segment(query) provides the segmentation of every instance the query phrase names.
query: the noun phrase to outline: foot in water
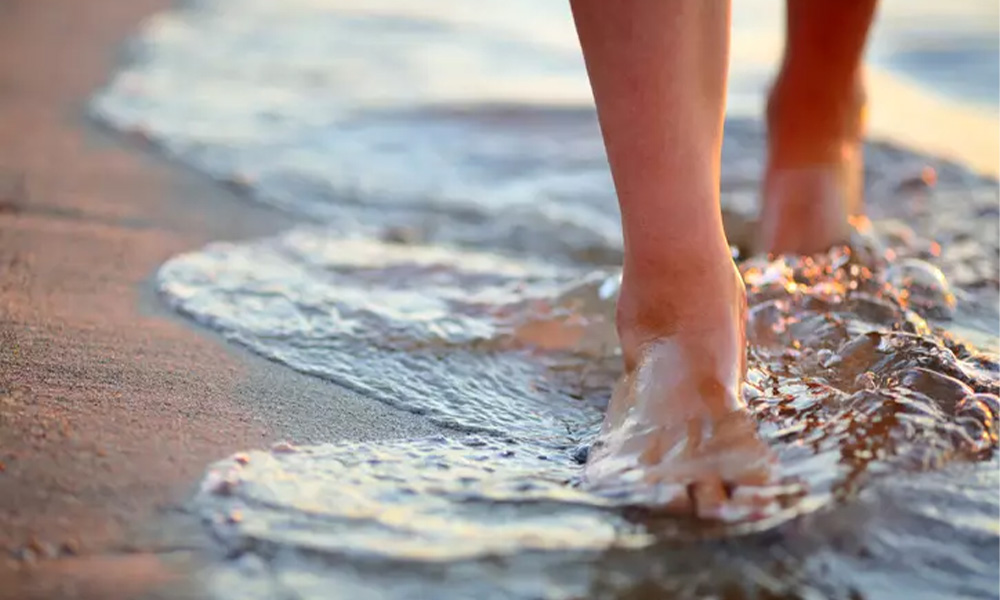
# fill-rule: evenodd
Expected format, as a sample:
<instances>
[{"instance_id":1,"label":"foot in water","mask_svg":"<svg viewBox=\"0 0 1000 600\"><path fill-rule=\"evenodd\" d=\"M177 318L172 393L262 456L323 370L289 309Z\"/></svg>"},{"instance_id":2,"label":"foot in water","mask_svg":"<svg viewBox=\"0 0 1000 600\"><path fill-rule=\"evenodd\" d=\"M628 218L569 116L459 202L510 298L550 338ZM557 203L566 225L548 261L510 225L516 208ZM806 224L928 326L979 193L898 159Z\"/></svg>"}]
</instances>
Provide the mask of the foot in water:
<instances>
[{"instance_id":1,"label":"foot in water","mask_svg":"<svg viewBox=\"0 0 1000 600\"><path fill-rule=\"evenodd\" d=\"M807 3L788 2L787 38L781 70L771 91L767 105L768 157L762 189L762 210L757 249L770 254L814 254L847 242L851 231L849 220L864 214L862 137L864 132L866 97L861 66L862 56L875 9L875 0L846 3L827 0Z\"/></svg>"},{"instance_id":2,"label":"foot in water","mask_svg":"<svg viewBox=\"0 0 1000 600\"><path fill-rule=\"evenodd\" d=\"M768 109L769 155L762 188L762 209L758 245L760 251L775 255L785 253L809 255L825 251L836 245L846 243L850 236L850 218L863 214L863 170L862 141L864 102L860 79L841 100L828 99L826 104L808 100L809 93L787 88L796 85L779 82L771 96Z\"/></svg>"},{"instance_id":3,"label":"foot in water","mask_svg":"<svg viewBox=\"0 0 1000 600\"><path fill-rule=\"evenodd\" d=\"M695 269L687 277L662 278L670 297L656 296L654 285L624 277L617 319L627 370L613 393L599 437L592 448L584 476L593 491L618 496L681 514L692 514L702 518L751 517L764 503L752 490L768 482L773 457L757 436L755 424L739 394L745 371L745 291L739 275L728 256L723 270L713 274L711 269ZM686 289L693 297L678 303L678 289ZM674 322L662 321L663 315L675 315Z\"/></svg>"},{"instance_id":4,"label":"foot in water","mask_svg":"<svg viewBox=\"0 0 1000 600\"><path fill-rule=\"evenodd\" d=\"M745 497L739 490L767 480L771 458L740 396L745 367L745 290L730 256L719 208L720 156L725 107L725 82L730 24L729 3L700 1L607 3L603 0L571 0L572 7L622 215L624 262L617 321L626 374L615 392L586 469L586 479L594 490L627 493L627 497L706 517L723 517ZM767 252L813 253L849 239L848 216L860 213L861 57L876 0L788 2L788 41L781 75L769 103L770 153L760 247Z\"/></svg>"}]
</instances>

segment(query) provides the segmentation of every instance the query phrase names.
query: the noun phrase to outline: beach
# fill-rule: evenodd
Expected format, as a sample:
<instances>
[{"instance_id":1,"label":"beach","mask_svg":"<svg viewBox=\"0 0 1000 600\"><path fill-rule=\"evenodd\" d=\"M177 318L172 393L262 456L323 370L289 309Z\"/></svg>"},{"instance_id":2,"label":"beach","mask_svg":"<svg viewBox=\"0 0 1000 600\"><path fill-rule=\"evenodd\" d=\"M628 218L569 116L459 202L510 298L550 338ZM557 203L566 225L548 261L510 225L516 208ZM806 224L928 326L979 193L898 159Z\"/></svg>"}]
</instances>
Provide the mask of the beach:
<instances>
[{"instance_id":1,"label":"beach","mask_svg":"<svg viewBox=\"0 0 1000 600\"><path fill-rule=\"evenodd\" d=\"M371 402L232 347L181 320L160 304L148 280L165 259L213 240L260 236L290 225L291 219L275 210L250 204L197 175L151 157L141 142L112 137L86 121L85 103L120 58L120 46L144 18L169 4L162 1L110 2L8 2L0 6L0 259L0 340L0 598L133 598L167 585L164 597L192 597L193 574L213 550L195 518L180 509L208 463L241 448L265 446L282 439L367 439L434 432L427 422Z\"/></svg>"},{"instance_id":2,"label":"beach","mask_svg":"<svg viewBox=\"0 0 1000 600\"><path fill-rule=\"evenodd\" d=\"M21 0L0 4L0 598L164 598L239 597L243 569L274 559L273 573L295 579L302 564L243 546L314 544L336 567L367 560L389 546L388 561L404 561L429 549L472 561L483 551L472 538L468 557L438 540L407 556L405 538L382 546L359 535L356 549L339 547L339 530L317 542L228 533L213 517L233 518L276 478L362 457L404 465L371 476L366 506L413 507L379 482L413 475L403 455L435 464L466 459L465 435L543 437L560 426L582 436L593 414L569 415L553 391L554 416L507 392L527 380L549 384L521 357L463 363L462 344L490 343L491 314L471 312L454 321L407 315L404 301L413 300L430 315L462 295L431 273L413 298L387 284L396 251L439 260L504 284L526 272L544 293L571 285L585 269L615 265L619 241L590 107L578 103L580 80L562 74L563 43L538 73L539 108L525 102L519 74L483 71L483 88L460 88L448 72L423 89L403 79L384 99L373 75L327 116L287 90L264 89L268 106L226 105L201 65L146 73L132 59L205 53L205 66L235 65L230 82L246 84L224 36L217 49L187 43L204 16L194 6L190 23L150 17L172 7L166 0L53 0L43 3ZM997 119L988 109L957 112L876 71L873 88L899 100L876 109L874 128L878 135L963 164L939 163L944 192L961 200L947 239L975 239L995 217L997 136L982 131ZM735 119L723 188L735 199L757 184L747 173L759 166L760 126ZM989 245L948 259L964 269L973 304L996 303L995 258ZM930 158L878 145L877 189L908 184ZM365 27L386 27L416 48L435 22L331 16L365 42ZM251 453L246 496L217 498L212 478ZM350 506L352 483L313 496L307 508L341 520L336 493ZM289 89L328 84L308 69L314 56L293 53ZM550 253L566 272L530 261L504 263L488 252L492 243L510 254ZM525 538L549 525L573 551L575 522L528 521ZM360 342L354 346L331 343L330 314L339 314ZM567 450L567 440L555 444L517 448L539 462ZM906 124L936 110L953 120L904 135ZM542 197L584 199L578 208L532 212ZM497 410L461 412L462 399L476 393L497 400ZM744 111L755 114L755 81L734 85ZM336 304L336 293L352 285L377 303ZM916 199L921 244L937 205ZM854 513L906 527L879 512L869 497ZM517 552L524 539L497 533L498 552ZM977 522L973 550L994 542L995 533ZM367 257L383 279L350 279ZM337 574L348 590L371 591L350 572ZM432 396L439 381L456 388L447 403ZM991 347L991 311L975 333ZM483 110L468 90L500 100ZM606 523L582 510L582 521L602 532ZM495 375L497 392L475 378L484 371ZM419 577L385 593L422 589ZM126 42L142 30L153 50ZM269 144L289 153L275 169ZM876 216L895 218L888 203L874 204ZM368 322L390 342L357 332ZM294 520L300 508L293 493L284 509ZM339 288L315 273L345 274ZM512 573L535 570L530 554ZM358 251L360 265L344 260L345 248ZM191 105L171 103L191 88ZM564 92L570 105L543 103ZM994 460L981 467L986 490ZM285 439L303 451L282 455ZM568 580L580 579L571 553ZM223 294L212 277L230 276ZM309 23L312 3L296 5ZM372 237L344 242L345 231ZM411 90L427 104L409 107ZM289 122L298 137L280 138ZM437 514L428 509L429 540ZM263 598L272 587L250 585ZM514 450L480 445L503 456ZM245 511L247 521L272 519ZM487 521L471 518L467 532ZM439 157L429 140L446 148ZM897 488L885 497L906 498Z\"/></svg>"}]
</instances>

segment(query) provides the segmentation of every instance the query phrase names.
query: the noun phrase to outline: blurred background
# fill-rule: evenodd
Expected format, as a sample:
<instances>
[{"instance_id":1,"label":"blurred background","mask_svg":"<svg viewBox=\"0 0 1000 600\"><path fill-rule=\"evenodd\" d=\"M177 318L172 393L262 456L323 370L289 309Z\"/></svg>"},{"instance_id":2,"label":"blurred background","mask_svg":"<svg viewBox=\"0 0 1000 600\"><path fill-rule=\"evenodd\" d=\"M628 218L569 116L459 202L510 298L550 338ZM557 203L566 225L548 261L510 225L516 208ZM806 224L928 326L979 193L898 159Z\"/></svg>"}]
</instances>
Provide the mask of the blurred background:
<instances>
[{"instance_id":1,"label":"blurred background","mask_svg":"<svg viewBox=\"0 0 1000 600\"><path fill-rule=\"evenodd\" d=\"M604 264L617 264L621 245L617 210L589 87L567 2L514 0L495 6L451 0L376 0L360 3L339 0L196 0L149 20L133 46L133 60L92 103L93 114L116 128L140 133L180 160L269 203L352 234L373 234L403 228L407 239L509 249ZM868 52L870 134L908 151L869 154L866 179L870 188L942 158L954 161L972 173L995 177L1000 159L998 108L1000 16L996 1L885 0L881 4ZM735 0L726 139L723 151L723 204L752 214L764 157L764 134L759 119L784 43L784 3L778 0Z\"/></svg>"},{"instance_id":2,"label":"blurred background","mask_svg":"<svg viewBox=\"0 0 1000 600\"><path fill-rule=\"evenodd\" d=\"M432 104L503 103L558 105L590 103L590 94L567 2L515 0L496 5L439 0L377 0L361 3L338 0L251 0L228 2L197 1L151 22L142 43L153 57L150 71L134 73L132 90L154 95L145 108L180 111L191 126L200 124L250 135L257 117L309 126L329 123L339 110L362 107L395 107ZM998 3L991 0L886 0L882 2L868 53L872 132L941 156L959 159L979 171L996 174L998 154ZM757 116L782 49L784 3L779 0L734 0L733 39L731 57L729 111L733 116ZM158 116L147 114L137 121L154 128Z\"/></svg>"},{"instance_id":3,"label":"blurred background","mask_svg":"<svg viewBox=\"0 0 1000 600\"><path fill-rule=\"evenodd\" d=\"M985 173L996 174L998 162L998 92L1000 88L999 3L986 0L964 0L956 2L939 2L924 0L882 0L867 52L872 136L885 137L942 156L957 159ZM730 110L760 114L760 99L782 49L783 2L772 0L734 1L734 40L731 67L733 87Z\"/></svg>"}]
</instances>

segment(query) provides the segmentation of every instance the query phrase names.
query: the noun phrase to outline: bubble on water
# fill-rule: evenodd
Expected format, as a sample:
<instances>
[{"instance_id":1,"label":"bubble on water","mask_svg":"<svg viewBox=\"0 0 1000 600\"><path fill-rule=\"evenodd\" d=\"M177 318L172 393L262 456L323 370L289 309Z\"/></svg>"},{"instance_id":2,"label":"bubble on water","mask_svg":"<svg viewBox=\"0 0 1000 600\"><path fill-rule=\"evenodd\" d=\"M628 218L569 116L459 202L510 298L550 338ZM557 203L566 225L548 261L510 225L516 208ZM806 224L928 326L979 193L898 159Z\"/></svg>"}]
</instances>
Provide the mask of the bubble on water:
<instances>
[{"instance_id":1,"label":"bubble on water","mask_svg":"<svg viewBox=\"0 0 1000 600\"><path fill-rule=\"evenodd\" d=\"M891 265L886 273L886 280L900 291L902 297L908 304L925 316L948 319L954 317L956 306L956 299L946 278L940 269L922 260L909 258L901 260Z\"/></svg>"}]
</instances>

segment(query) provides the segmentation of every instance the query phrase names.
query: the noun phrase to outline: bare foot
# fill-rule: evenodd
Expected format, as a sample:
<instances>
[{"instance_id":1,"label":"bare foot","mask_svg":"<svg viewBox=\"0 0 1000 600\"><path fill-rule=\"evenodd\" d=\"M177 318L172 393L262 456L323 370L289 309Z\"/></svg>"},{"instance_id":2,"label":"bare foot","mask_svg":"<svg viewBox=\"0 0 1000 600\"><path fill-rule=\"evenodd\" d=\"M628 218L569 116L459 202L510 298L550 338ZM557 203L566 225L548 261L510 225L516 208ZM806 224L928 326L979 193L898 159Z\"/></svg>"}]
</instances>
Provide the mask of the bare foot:
<instances>
[{"instance_id":1,"label":"bare foot","mask_svg":"<svg viewBox=\"0 0 1000 600\"><path fill-rule=\"evenodd\" d=\"M740 276L727 256L722 273L701 272L697 278L713 287L702 294L697 281L670 281L674 298L683 298L685 289L694 289L702 297L687 299L689 310L681 314L671 308L671 298L657 302L660 314L682 315L682 320L655 333L637 317L644 312L631 309L652 286L630 287L628 276L624 278L618 323L628 370L614 391L600 435L591 451L585 474L590 487L600 493L624 493L645 503L659 505L672 512L691 513L704 518L720 518L733 508L736 488L761 485L767 481L772 457L757 436L752 418L748 415L739 393L745 370L745 340L744 331L745 293Z\"/></svg>"},{"instance_id":2,"label":"bare foot","mask_svg":"<svg viewBox=\"0 0 1000 600\"><path fill-rule=\"evenodd\" d=\"M758 237L759 250L769 254L789 254L810 255L827 251L832 247L849 242L851 230L848 220L852 207L860 196L860 157L846 158L839 164L769 170L765 177L763 206ZM860 149L854 149L855 154L860 154Z\"/></svg>"},{"instance_id":3,"label":"bare foot","mask_svg":"<svg viewBox=\"0 0 1000 600\"><path fill-rule=\"evenodd\" d=\"M846 243L850 236L849 217L863 214L863 176L862 137L865 99L859 76L853 88L842 91L795 90L797 84L779 81L772 93L768 108L769 154L762 192L762 210L758 240L758 250L771 254L791 253L807 255L825 251L835 245Z\"/></svg>"}]
</instances>

